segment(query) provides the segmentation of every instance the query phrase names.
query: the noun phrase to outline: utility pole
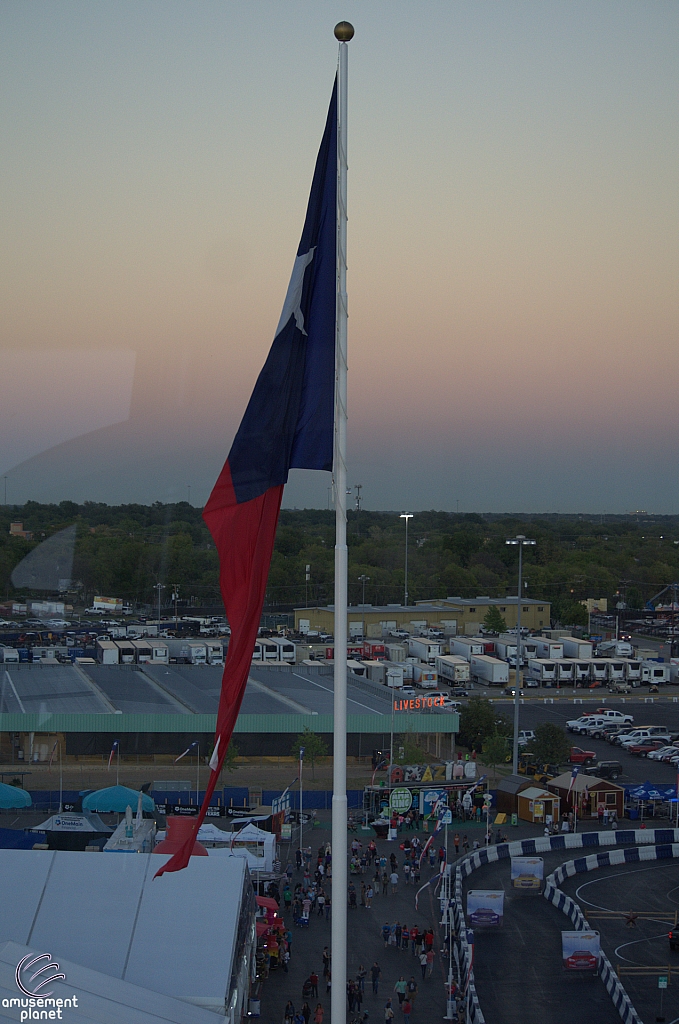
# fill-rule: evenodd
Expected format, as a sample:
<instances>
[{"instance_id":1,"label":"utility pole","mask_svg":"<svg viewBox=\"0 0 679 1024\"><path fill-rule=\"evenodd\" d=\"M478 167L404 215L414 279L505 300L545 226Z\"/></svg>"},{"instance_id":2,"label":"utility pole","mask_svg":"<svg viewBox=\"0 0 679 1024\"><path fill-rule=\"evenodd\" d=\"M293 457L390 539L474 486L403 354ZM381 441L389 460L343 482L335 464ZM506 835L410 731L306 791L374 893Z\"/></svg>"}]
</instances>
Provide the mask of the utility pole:
<instances>
[{"instance_id":1,"label":"utility pole","mask_svg":"<svg viewBox=\"0 0 679 1024\"><path fill-rule=\"evenodd\" d=\"M413 514L404 513L399 517L405 519L405 571L404 594L404 606L407 607L409 598L408 589L408 529L409 519L413 518Z\"/></svg>"},{"instance_id":2,"label":"utility pole","mask_svg":"<svg viewBox=\"0 0 679 1024\"><path fill-rule=\"evenodd\" d=\"M155 585L154 589L156 589L158 593L158 626L160 629L161 611L161 595L162 589L165 589L165 585L159 583Z\"/></svg>"},{"instance_id":3,"label":"utility pole","mask_svg":"<svg viewBox=\"0 0 679 1024\"><path fill-rule=\"evenodd\" d=\"M179 595L180 585L174 583L173 588L172 598L174 602L175 620L175 631L179 630L178 629L178 599Z\"/></svg>"},{"instance_id":4,"label":"utility pole","mask_svg":"<svg viewBox=\"0 0 679 1024\"><path fill-rule=\"evenodd\" d=\"M522 551L524 546L534 546L537 541L528 539L523 535L518 535L514 538L506 540L506 545L518 546L519 554L517 597L517 647L515 681L514 710L513 749L512 762L512 771L514 775L518 774L518 746L519 724L520 690L521 646L521 607L523 598L522 589Z\"/></svg>"},{"instance_id":5,"label":"utility pole","mask_svg":"<svg viewBox=\"0 0 679 1024\"><path fill-rule=\"evenodd\" d=\"M308 589L310 578L310 573L311 565L306 563L305 574L305 607L309 608L308 607Z\"/></svg>"},{"instance_id":6,"label":"utility pole","mask_svg":"<svg viewBox=\"0 0 679 1024\"><path fill-rule=\"evenodd\" d=\"M358 579L359 582L362 583L362 606L365 607L365 588L366 582L370 581L370 577L364 574L362 574Z\"/></svg>"}]
</instances>

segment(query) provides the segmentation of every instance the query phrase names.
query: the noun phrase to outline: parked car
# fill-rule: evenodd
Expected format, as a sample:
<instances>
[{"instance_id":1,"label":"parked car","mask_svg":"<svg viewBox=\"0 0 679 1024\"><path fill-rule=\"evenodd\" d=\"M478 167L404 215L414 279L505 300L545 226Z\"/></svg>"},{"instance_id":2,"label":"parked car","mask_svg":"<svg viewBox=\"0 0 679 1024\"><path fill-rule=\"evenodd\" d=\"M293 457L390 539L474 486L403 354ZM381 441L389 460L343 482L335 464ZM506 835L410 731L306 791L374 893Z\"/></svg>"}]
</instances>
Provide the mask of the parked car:
<instances>
[{"instance_id":1,"label":"parked car","mask_svg":"<svg viewBox=\"0 0 679 1024\"><path fill-rule=\"evenodd\" d=\"M572 747L571 748L569 760L571 764L575 764L592 765L596 760L596 753L593 751L588 751L576 746Z\"/></svg>"},{"instance_id":2,"label":"parked car","mask_svg":"<svg viewBox=\"0 0 679 1024\"><path fill-rule=\"evenodd\" d=\"M668 938L669 942L670 950L675 951L679 946L679 929L672 929L668 934Z\"/></svg>"},{"instance_id":3,"label":"parked car","mask_svg":"<svg viewBox=\"0 0 679 1024\"><path fill-rule=\"evenodd\" d=\"M590 724L594 716L591 714L583 716L575 720L570 720L566 722L566 729L571 732L580 733L586 726Z\"/></svg>"},{"instance_id":4,"label":"parked car","mask_svg":"<svg viewBox=\"0 0 679 1024\"><path fill-rule=\"evenodd\" d=\"M648 740L638 744L633 744L626 748L630 753L641 756L645 756L649 753L657 750L667 745L664 740L660 739L661 740Z\"/></svg>"},{"instance_id":5,"label":"parked car","mask_svg":"<svg viewBox=\"0 0 679 1024\"><path fill-rule=\"evenodd\" d=\"M518 737L518 742L519 746L523 746L532 741L536 738L534 730L520 730Z\"/></svg>"},{"instance_id":6,"label":"parked car","mask_svg":"<svg viewBox=\"0 0 679 1024\"><path fill-rule=\"evenodd\" d=\"M468 697L469 695L467 690L458 687L450 688L450 696L457 697Z\"/></svg>"},{"instance_id":7,"label":"parked car","mask_svg":"<svg viewBox=\"0 0 679 1024\"><path fill-rule=\"evenodd\" d=\"M589 766L585 770L586 774L602 779L607 779L614 781L623 774L623 769L620 761L601 761Z\"/></svg>"},{"instance_id":8,"label":"parked car","mask_svg":"<svg viewBox=\"0 0 679 1024\"><path fill-rule=\"evenodd\" d=\"M630 714L626 714L616 710L604 707L596 709L596 716L604 717L610 721L621 724L633 724L635 718Z\"/></svg>"},{"instance_id":9,"label":"parked car","mask_svg":"<svg viewBox=\"0 0 679 1024\"><path fill-rule=\"evenodd\" d=\"M608 691L613 694L627 694L631 693L631 686L629 683L621 681L611 681L608 685Z\"/></svg>"},{"instance_id":10,"label":"parked car","mask_svg":"<svg viewBox=\"0 0 679 1024\"><path fill-rule=\"evenodd\" d=\"M679 748L678 748L672 744L668 745L664 745L654 750L650 751L647 755L648 759L660 761L668 760L672 757L679 754Z\"/></svg>"}]
</instances>

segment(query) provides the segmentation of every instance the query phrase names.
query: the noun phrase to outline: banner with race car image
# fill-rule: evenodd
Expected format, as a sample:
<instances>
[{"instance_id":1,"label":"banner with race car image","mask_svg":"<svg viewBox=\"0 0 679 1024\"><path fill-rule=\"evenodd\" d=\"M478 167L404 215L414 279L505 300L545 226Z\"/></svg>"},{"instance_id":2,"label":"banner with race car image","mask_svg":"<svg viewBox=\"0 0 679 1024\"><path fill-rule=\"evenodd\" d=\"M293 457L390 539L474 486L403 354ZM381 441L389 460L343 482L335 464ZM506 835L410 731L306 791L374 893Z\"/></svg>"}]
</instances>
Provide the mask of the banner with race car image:
<instances>
[{"instance_id":1,"label":"banner with race car image","mask_svg":"<svg viewBox=\"0 0 679 1024\"><path fill-rule=\"evenodd\" d=\"M467 894L467 915L469 922L473 927L494 926L499 926L503 924L504 902L504 890L469 890Z\"/></svg>"},{"instance_id":2,"label":"banner with race car image","mask_svg":"<svg viewBox=\"0 0 679 1024\"><path fill-rule=\"evenodd\" d=\"M562 931L562 955L564 968L569 971L585 972L598 970L600 951L600 933L593 931Z\"/></svg>"},{"instance_id":3,"label":"banner with race car image","mask_svg":"<svg viewBox=\"0 0 679 1024\"><path fill-rule=\"evenodd\" d=\"M513 888L521 890L540 892L543 886L544 874L544 860L540 857L521 856L511 858L511 870L510 877Z\"/></svg>"}]
</instances>

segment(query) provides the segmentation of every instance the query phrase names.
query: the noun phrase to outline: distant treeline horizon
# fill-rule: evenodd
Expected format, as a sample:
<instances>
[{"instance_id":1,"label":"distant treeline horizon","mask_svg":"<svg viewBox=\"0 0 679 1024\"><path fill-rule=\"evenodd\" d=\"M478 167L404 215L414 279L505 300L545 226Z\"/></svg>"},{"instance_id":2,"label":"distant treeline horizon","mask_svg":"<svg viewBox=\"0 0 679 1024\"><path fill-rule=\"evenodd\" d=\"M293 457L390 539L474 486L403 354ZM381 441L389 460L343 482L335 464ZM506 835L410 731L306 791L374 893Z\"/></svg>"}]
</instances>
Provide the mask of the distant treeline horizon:
<instances>
[{"instance_id":1,"label":"distant treeline horizon","mask_svg":"<svg viewBox=\"0 0 679 1024\"><path fill-rule=\"evenodd\" d=\"M409 524L409 599L413 601L452 596L501 598L517 592L517 552L504 541L520 533L537 540L534 548L524 549L524 596L551 602L552 620L576 624L583 619L582 599L607 597L610 610L618 602L636 610L679 578L679 517L649 514L459 513L432 510L415 513ZM0 584L4 600L31 595L12 586L11 574L15 566L40 543L67 526L77 525L70 602L88 604L95 594L118 597L135 604L154 604L157 583L163 584L163 606L168 607L174 587L179 587L180 604L219 605L218 557L200 509L185 502L111 506L98 502L46 504L30 501L22 505L0 505ZM266 607L269 611L308 604L327 604L333 601L334 559L334 511L327 509L282 509L267 590ZM403 602L405 533L399 511L351 510L348 515L349 599L351 604L365 603L380 604ZM9 536L10 522L22 522L34 539Z\"/></svg>"}]
</instances>

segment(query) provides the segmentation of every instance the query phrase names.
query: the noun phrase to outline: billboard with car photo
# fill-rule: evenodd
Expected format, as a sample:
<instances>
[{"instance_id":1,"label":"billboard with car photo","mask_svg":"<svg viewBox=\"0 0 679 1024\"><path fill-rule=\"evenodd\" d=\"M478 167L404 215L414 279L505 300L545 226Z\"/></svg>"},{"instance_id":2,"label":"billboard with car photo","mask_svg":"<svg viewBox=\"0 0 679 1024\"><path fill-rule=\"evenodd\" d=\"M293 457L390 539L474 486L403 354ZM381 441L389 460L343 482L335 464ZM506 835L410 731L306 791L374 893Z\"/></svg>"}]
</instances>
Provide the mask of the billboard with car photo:
<instances>
[{"instance_id":1,"label":"billboard with car photo","mask_svg":"<svg viewBox=\"0 0 679 1024\"><path fill-rule=\"evenodd\" d=\"M467 894L467 914L469 922L473 927L494 926L503 925L504 890L469 890Z\"/></svg>"},{"instance_id":2,"label":"billboard with car photo","mask_svg":"<svg viewBox=\"0 0 679 1024\"><path fill-rule=\"evenodd\" d=\"M562 931L562 953L563 965L566 970L582 972L590 971L595 973L598 969L600 952L600 936L598 932L592 931Z\"/></svg>"},{"instance_id":3,"label":"billboard with car photo","mask_svg":"<svg viewBox=\"0 0 679 1024\"><path fill-rule=\"evenodd\" d=\"M540 892L543 886L544 874L544 860L539 857L522 856L511 858L511 883L513 888L521 890Z\"/></svg>"}]
</instances>

